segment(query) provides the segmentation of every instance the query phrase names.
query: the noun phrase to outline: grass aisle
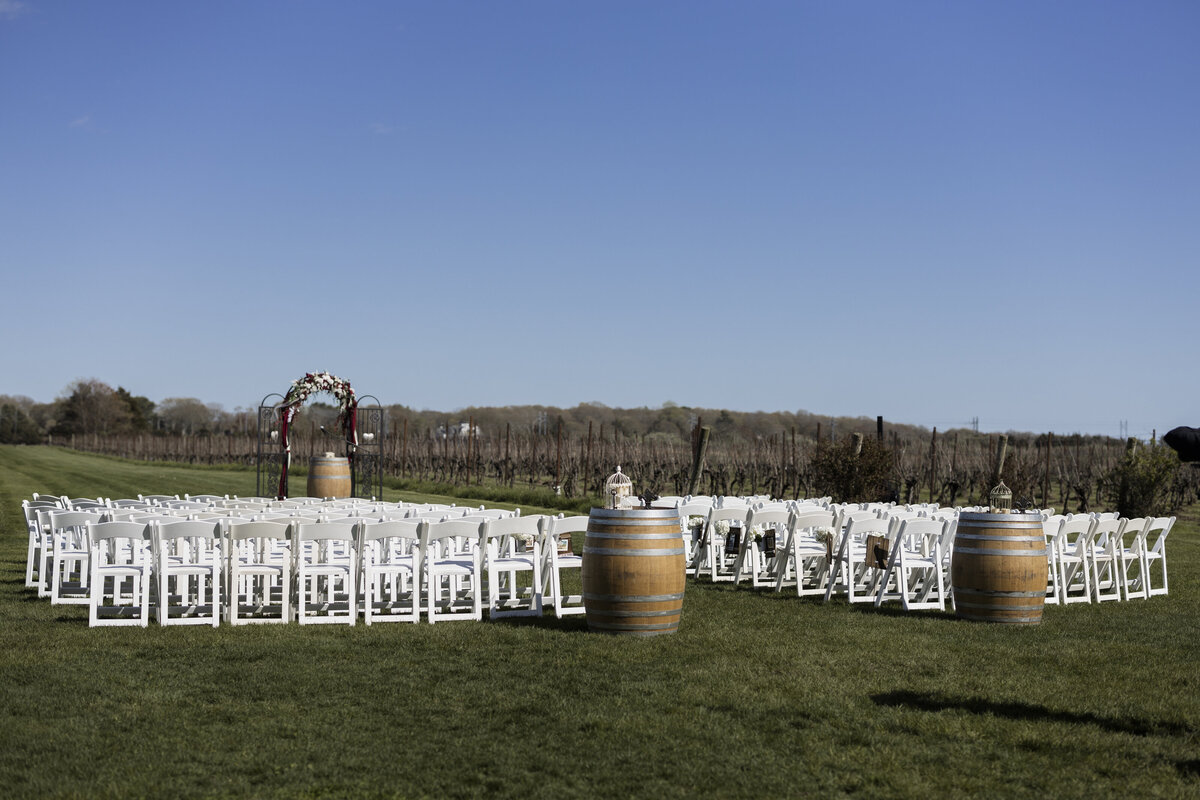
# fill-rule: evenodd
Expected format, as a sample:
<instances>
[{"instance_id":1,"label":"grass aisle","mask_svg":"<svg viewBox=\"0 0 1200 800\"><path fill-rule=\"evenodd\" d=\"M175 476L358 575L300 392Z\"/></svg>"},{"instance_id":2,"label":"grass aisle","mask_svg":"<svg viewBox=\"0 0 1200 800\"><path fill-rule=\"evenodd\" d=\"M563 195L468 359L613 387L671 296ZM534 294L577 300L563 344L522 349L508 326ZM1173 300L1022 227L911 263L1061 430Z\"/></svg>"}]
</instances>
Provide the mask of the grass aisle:
<instances>
[{"instance_id":1,"label":"grass aisle","mask_svg":"<svg viewBox=\"0 0 1200 800\"><path fill-rule=\"evenodd\" d=\"M19 503L33 491L123 497L144 493L253 493L252 471L143 464L40 447L0 447L0 784L9 796L253 796L257 797L446 796L884 796L1195 797L1200 790L1200 688L1197 599L1200 550L1195 515L1177 525L1168 546L1172 593L1149 601L1047 610L1042 626L1025 629L962 623L939 613L904 613L689 582L681 630L676 636L636 641L586 634L583 619L375 626L88 629L85 607L53 607L24 588L25 535Z\"/></svg>"}]
</instances>

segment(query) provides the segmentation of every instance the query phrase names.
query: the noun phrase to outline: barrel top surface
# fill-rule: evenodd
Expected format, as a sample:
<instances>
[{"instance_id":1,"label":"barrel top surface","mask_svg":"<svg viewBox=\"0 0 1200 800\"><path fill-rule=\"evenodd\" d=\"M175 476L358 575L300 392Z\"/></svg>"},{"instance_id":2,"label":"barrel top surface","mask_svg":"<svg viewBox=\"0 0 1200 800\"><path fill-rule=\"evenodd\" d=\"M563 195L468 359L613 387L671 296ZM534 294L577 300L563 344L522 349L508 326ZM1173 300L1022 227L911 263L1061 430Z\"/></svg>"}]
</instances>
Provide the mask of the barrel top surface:
<instances>
[{"instance_id":1,"label":"barrel top surface","mask_svg":"<svg viewBox=\"0 0 1200 800\"><path fill-rule=\"evenodd\" d=\"M327 462L331 463L342 462L347 462L347 457L343 456L335 456L331 457L325 456L313 456L309 459L311 463Z\"/></svg>"},{"instance_id":2,"label":"barrel top surface","mask_svg":"<svg viewBox=\"0 0 1200 800\"><path fill-rule=\"evenodd\" d=\"M1042 522L1040 516L1035 514L1016 514L973 512L960 512L958 521L960 525L964 523L991 524L1002 523L1019 524L1023 523L1040 526Z\"/></svg>"},{"instance_id":3,"label":"barrel top surface","mask_svg":"<svg viewBox=\"0 0 1200 800\"><path fill-rule=\"evenodd\" d=\"M601 520L627 521L633 519L656 519L669 520L679 518L678 510L674 508L626 509L616 509L592 508L589 517Z\"/></svg>"}]
</instances>

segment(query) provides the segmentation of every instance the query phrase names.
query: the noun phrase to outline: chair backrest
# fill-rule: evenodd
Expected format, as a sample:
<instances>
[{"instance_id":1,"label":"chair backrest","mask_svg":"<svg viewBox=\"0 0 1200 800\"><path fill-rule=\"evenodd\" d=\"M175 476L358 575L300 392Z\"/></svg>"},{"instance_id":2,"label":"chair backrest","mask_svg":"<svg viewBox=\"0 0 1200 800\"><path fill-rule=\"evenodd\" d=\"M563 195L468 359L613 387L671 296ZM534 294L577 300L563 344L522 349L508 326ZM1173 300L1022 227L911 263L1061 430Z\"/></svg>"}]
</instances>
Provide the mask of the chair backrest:
<instances>
[{"instance_id":1,"label":"chair backrest","mask_svg":"<svg viewBox=\"0 0 1200 800\"><path fill-rule=\"evenodd\" d=\"M1122 524L1117 534L1118 541L1123 546L1128 545L1134 549L1139 549L1144 547L1147 534L1147 530L1150 520L1143 517L1121 520Z\"/></svg>"},{"instance_id":2,"label":"chair backrest","mask_svg":"<svg viewBox=\"0 0 1200 800\"><path fill-rule=\"evenodd\" d=\"M362 522L357 525L360 541L366 542L389 538L397 538L415 541L419 540L421 520L398 519L396 520Z\"/></svg>"},{"instance_id":3,"label":"chair backrest","mask_svg":"<svg viewBox=\"0 0 1200 800\"><path fill-rule=\"evenodd\" d=\"M1115 543L1117 535L1123 525L1123 521L1117 518L1110 518L1108 519L1095 519L1090 534L1093 543L1098 546L1107 546Z\"/></svg>"},{"instance_id":4,"label":"chair backrest","mask_svg":"<svg viewBox=\"0 0 1200 800\"><path fill-rule=\"evenodd\" d=\"M489 519L502 519L516 517L520 517L520 509L511 510L499 509L478 509L471 512L469 516L473 517Z\"/></svg>"},{"instance_id":5,"label":"chair backrest","mask_svg":"<svg viewBox=\"0 0 1200 800\"><path fill-rule=\"evenodd\" d=\"M555 536L562 534L586 532L589 520L587 514L567 517L545 517L540 520L541 525L546 531L548 535Z\"/></svg>"},{"instance_id":6,"label":"chair backrest","mask_svg":"<svg viewBox=\"0 0 1200 800\"><path fill-rule=\"evenodd\" d=\"M52 531L74 528L83 529L90 523L100 522L106 520L107 516L105 512L99 510L93 511L72 511L51 509L43 512L46 516L46 521Z\"/></svg>"},{"instance_id":7,"label":"chair backrest","mask_svg":"<svg viewBox=\"0 0 1200 800\"><path fill-rule=\"evenodd\" d=\"M449 539L462 539L468 541L477 541L481 533L484 523L460 518L441 521L424 521L421 540L423 548L433 542Z\"/></svg>"},{"instance_id":8,"label":"chair backrest","mask_svg":"<svg viewBox=\"0 0 1200 800\"><path fill-rule=\"evenodd\" d=\"M161 521L154 523L154 534L158 539L191 538L215 540L220 538L222 534L221 524L210 520L180 520L167 522Z\"/></svg>"},{"instance_id":9,"label":"chair backrest","mask_svg":"<svg viewBox=\"0 0 1200 800\"><path fill-rule=\"evenodd\" d=\"M541 515L534 515L525 517L512 517L491 519L486 521L481 530L481 536L485 539L514 535L519 536L535 536L539 534Z\"/></svg>"},{"instance_id":10,"label":"chair backrest","mask_svg":"<svg viewBox=\"0 0 1200 800\"><path fill-rule=\"evenodd\" d=\"M885 536L889 533L890 522L877 516L871 511L860 512L848 515L848 521L845 529L847 538L851 540L858 540L868 535Z\"/></svg>"},{"instance_id":11,"label":"chair backrest","mask_svg":"<svg viewBox=\"0 0 1200 800\"><path fill-rule=\"evenodd\" d=\"M696 502L694 501L681 504L677 507L681 518L685 519L690 516L700 516L707 517L713 505L708 502Z\"/></svg>"},{"instance_id":12,"label":"chair backrest","mask_svg":"<svg viewBox=\"0 0 1200 800\"><path fill-rule=\"evenodd\" d=\"M713 507L708 514L708 521L710 525L719 521L740 521L744 523L751 511L748 505L732 507Z\"/></svg>"},{"instance_id":13,"label":"chair backrest","mask_svg":"<svg viewBox=\"0 0 1200 800\"><path fill-rule=\"evenodd\" d=\"M767 508L762 510L752 510L748 516L746 522L748 528L752 530L756 526L761 526L765 531L768 527L787 526L791 519L793 512L787 509L773 508Z\"/></svg>"},{"instance_id":14,"label":"chair backrest","mask_svg":"<svg viewBox=\"0 0 1200 800\"><path fill-rule=\"evenodd\" d=\"M1161 517L1152 519L1148 524L1146 530L1147 539L1152 534L1157 533L1158 535L1153 544L1150 548L1152 552L1161 554L1162 550L1165 545L1165 540L1170 532L1177 518L1173 517Z\"/></svg>"},{"instance_id":15,"label":"chair backrest","mask_svg":"<svg viewBox=\"0 0 1200 800\"><path fill-rule=\"evenodd\" d=\"M1059 541L1062 545L1073 544L1086 544L1090 540L1092 528L1095 521L1090 516L1084 515L1080 516L1068 516L1064 518L1057 534Z\"/></svg>"},{"instance_id":16,"label":"chair backrest","mask_svg":"<svg viewBox=\"0 0 1200 800\"><path fill-rule=\"evenodd\" d=\"M924 517L900 519L895 534L908 549L919 549L926 553L934 547L941 547L947 522Z\"/></svg>"},{"instance_id":17,"label":"chair backrest","mask_svg":"<svg viewBox=\"0 0 1200 800\"><path fill-rule=\"evenodd\" d=\"M805 530L815 528L828 528L832 529L836 527L838 517L836 512L830 509L796 511L791 524L794 530Z\"/></svg>"},{"instance_id":18,"label":"chair backrest","mask_svg":"<svg viewBox=\"0 0 1200 800\"><path fill-rule=\"evenodd\" d=\"M292 532L294 540L298 542L312 541L339 540L353 541L355 534L355 523L342 521L317 522L306 520L292 524Z\"/></svg>"},{"instance_id":19,"label":"chair backrest","mask_svg":"<svg viewBox=\"0 0 1200 800\"><path fill-rule=\"evenodd\" d=\"M743 507L747 508L752 504L744 498L733 496L719 496L714 503L714 507L723 508L739 508Z\"/></svg>"},{"instance_id":20,"label":"chair backrest","mask_svg":"<svg viewBox=\"0 0 1200 800\"><path fill-rule=\"evenodd\" d=\"M123 539L141 543L148 544L151 538L151 526L148 524L114 521L112 522L93 522L88 524L89 536L94 546L101 542L117 539Z\"/></svg>"},{"instance_id":21,"label":"chair backrest","mask_svg":"<svg viewBox=\"0 0 1200 800\"><path fill-rule=\"evenodd\" d=\"M1065 517L1061 515L1055 515L1043 520L1043 532L1046 543L1057 543L1060 539L1062 525L1065 521Z\"/></svg>"},{"instance_id":22,"label":"chair backrest","mask_svg":"<svg viewBox=\"0 0 1200 800\"><path fill-rule=\"evenodd\" d=\"M250 539L271 539L286 540L290 526L287 522L273 521L246 521L238 520L224 522L223 527L231 541L240 541Z\"/></svg>"}]
</instances>

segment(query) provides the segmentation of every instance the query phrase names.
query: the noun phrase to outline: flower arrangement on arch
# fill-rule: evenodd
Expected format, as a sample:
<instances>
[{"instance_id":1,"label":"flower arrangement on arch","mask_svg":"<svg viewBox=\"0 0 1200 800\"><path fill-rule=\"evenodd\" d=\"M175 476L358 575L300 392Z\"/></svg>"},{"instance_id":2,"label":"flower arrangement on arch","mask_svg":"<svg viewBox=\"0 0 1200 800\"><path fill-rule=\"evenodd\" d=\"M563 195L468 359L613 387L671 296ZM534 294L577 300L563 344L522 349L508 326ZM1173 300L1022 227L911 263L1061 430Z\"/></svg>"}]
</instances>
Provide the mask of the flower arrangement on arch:
<instances>
[{"instance_id":1,"label":"flower arrangement on arch","mask_svg":"<svg viewBox=\"0 0 1200 800\"><path fill-rule=\"evenodd\" d=\"M355 404L355 393L349 382L327 372L308 373L301 379L293 380L283 402L286 420L290 422L298 412L301 405L311 394L323 392L331 394L338 400L339 405L338 424L344 427L347 419Z\"/></svg>"}]
</instances>

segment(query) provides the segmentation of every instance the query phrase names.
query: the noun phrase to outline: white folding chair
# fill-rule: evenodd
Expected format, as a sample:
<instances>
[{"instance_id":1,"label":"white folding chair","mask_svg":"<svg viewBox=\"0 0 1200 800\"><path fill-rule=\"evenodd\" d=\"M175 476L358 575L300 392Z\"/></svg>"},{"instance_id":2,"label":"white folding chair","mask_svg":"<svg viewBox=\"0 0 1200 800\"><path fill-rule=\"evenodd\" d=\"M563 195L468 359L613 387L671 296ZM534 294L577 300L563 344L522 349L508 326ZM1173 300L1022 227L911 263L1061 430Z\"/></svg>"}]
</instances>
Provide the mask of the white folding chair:
<instances>
[{"instance_id":1,"label":"white folding chair","mask_svg":"<svg viewBox=\"0 0 1200 800\"><path fill-rule=\"evenodd\" d=\"M1149 597L1168 594L1168 585L1165 546L1166 539L1177 519L1173 517L1166 517L1154 518L1147 527L1146 533L1148 542L1151 534L1158 533L1153 545L1148 546L1146 552L1146 584ZM1161 569L1161 585L1156 588L1153 584L1151 565L1158 564Z\"/></svg>"},{"instance_id":2,"label":"white folding chair","mask_svg":"<svg viewBox=\"0 0 1200 800\"><path fill-rule=\"evenodd\" d=\"M417 623L420 619L421 575L420 520L393 520L359 523L358 530L364 622L368 626L375 622L397 621Z\"/></svg>"},{"instance_id":3,"label":"white folding chair","mask_svg":"<svg viewBox=\"0 0 1200 800\"><path fill-rule=\"evenodd\" d=\"M711 500L684 502L678 506L681 523L681 534L685 543L685 550L688 554L685 566L686 571L693 571L696 566L696 561L699 556L707 518L712 508ZM689 523L692 518L700 520L696 526Z\"/></svg>"},{"instance_id":4,"label":"white folding chair","mask_svg":"<svg viewBox=\"0 0 1200 800\"><path fill-rule=\"evenodd\" d=\"M1147 546L1147 530L1150 520L1145 517L1122 520L1122 527L1115 536L1114 551L1116 562L1116 577L1124 599L1149 599L1146 580L1148 571Z\"/></svg>"},{"instance_id":5,"label":"white folding chair","mask_svg":"<svg viewBox=\"0 0 1200 800\"><path fill-rule=\"evenodd\" d=\"M786 586L796 586L797 596L825 594L830 571L831 554L836 550L836 543L830 537L836 538L840 525L837 512L830 509L812 509L793 512L783 549L776 555L774 583L776 591L781 591Z\"/></svg>"},{"instance_id":6,"label":"white folding chair","mask_svg":"<svg viewBox=\"0 0 1200 800\"><path fill-rule=\"evenodd\" d=\"M228 566L226 593L227 618L231 625L266 623L288 623L291 618L291 589L292 559L288 535L290 526L285 522L227 519L224 524Z\"/></svg>"},{"instance_id":7,"label":"white folding chair","mask_svg":"<svg viewBox=\"0 0 1200 800\"><path fill-rule=\"evenodd\" d=\"M1064 604L1091 603L1091 569L1089 557L1094 520L1087 515L1082 516L1067 516L1062 522L1056 535L1056 559L1059 565L1059 580L1060 602Z\"/></svg>"},{"instance_id":8,"label":"white folding chair","mask_svg":"<svg viewBox=\"0 0 1200 800\"><path fill-rule=\"evenodd\" d=\"M89 601L89 569L90 547L87 535L89 523L104 521L107 517L105 510L98 509L85 511L70 511L51 509L40 512L44 516L49 534L44 541L43 552L47 557L47 573L38 594L50 597L51 605L64 604L88 605Z\"/></svg>"},{"instance_id":9,"label":"white folding chair","mask_svg":"<svg viewBox=\"0 0 1200 800\"><path fill-rule=\"evenodd\" d=\"M586 533L589 519L586 515L568 517L543 517L540 522L542 532L543 564L542 576L543 584L543 604L553 606L556 618L585 613L582 594L564 593L562 575L563 570L581 571L582 557L574 552L561 550L558 545L559 539L566 537L569 543L571 534Z\"/></svg>"},{"instance_id":10,"label":"white folding chair","mask_svg":"<svg viewBox=\"0 0 1200 800\"><path fill-rule=\"evenodd\" d=\"M890 526L889 522L870 511L859 511L846 514L847 519L832 562L824 598L827 603L835 591L845 591L848 603L873 602L883 570L876 565L885 562L889 548L883 546L880 552L868 552L868 537L876 537L879 542L886 542ZM876 539L871 539L872 549L876 546Z\"/></svg>"},{"instance_id":11,"label":"white folding chair","mask_svg":"<svg viewBox=\"0 0 1200 800\"><path fill-rule=\"evenodd\" d=\"M1107 514L1099 514L1094 516L1094 522L1091 532L1091 545L1088 552L1091 573L1092 595L1096 602L1122 599L1117 562L1117 548L1119 540L1119 532L1125 521Z\"/></svg>"},{"instance_id":12,"label":"white folding chair","mask_svg":"<svg viewBox=\"0 0 1200 800\"><path fill-rule=\"evenodd\" d=\"M157 620L161 626L172 625L203 624L218 627L221 615L221 587L224 563L221 525L217 522L202 520L181 520L172 522L151 523L155 575L157 579Z\"/></svg>"},{"instance_id":13,"label":"white folding chair","mask_svg":"<svg viewBox=\"0 0 1200 800\"><path fill-rule=\"evenodd\" d=\"M89 626L137 625L143 627L148 627L151 601L150 594L152 579L151 534L150 525L130 522L93 522L88 524L88 538L91 547L89 593Z\"/></svg>"},{"instance_id":14,"label":"white folding chair","mask_svg":"<svg viewBox=\"0 0 1200 800\"><path fill-rule=\"evenodd\" d=\"M511 516L506 518L495 518L484 521L480 535L480 555L483 560L482 571L485 581L488 617L492 619L519 616L540 616L543 612L541 532L541 516ZM529 573L529 585L522 585L519 575Z\"/></svg>"},{"instance_id":15,"label":"white folding chair","mask_svg":"<svg viewBox=\"0 0 1200 800\"><path fill-rule=\"evenodd\" d=\"M21 504L27 527L28 539L27 560L25 578L25 588L38 588L40 581L40 576L44 568L44 559L42 555L43 533L39 520L38 512L42 510L62 510L61 501L51 500L24 500Z\"/></svg>"},{"instance_id":16,"label":"white folding chair","mask_svg":"<svg viewBox=\"0 0 1200 800\"><path fill-rule=\"evenodd\" d=\"M423 521L420 530L420 545L423 570L423 589L426 605L426 615L429 622L471 619L477 621L482 619L482 599L481 558L478 543L483 523L459 518L439 522Z\"/></svg>"},{"instance_id":17,"label":"white folding chair","mask_svg":"<svg viewBox=\"0 0 1200 800\"><path fill-rule=\"evenodd\" d=\"M291 540L296 580L296 617L299 624L343 624L354 625L356 621L358 600L356 581L358 569L355 540L354 523L345 521L329 522L298 522L291 525Z\"/></svg>"},{"instance_id":18,"label":"white folding chair","mask_svg":"<svg viewBox=\"0 0 1200 800\"><path fill-rule=\"evenodd\" d=\"M892 543L887 565L881 578L875 601L876 608L887 599L900 599L905 610L932 609L945 610L946 583L941 547L947 521L911 517L893 520Z\"/></svg>"},{"instance_id":19,"label":"white folding chair","mask_svg":"<svg viewBox=\"0 0 1200 800\"><path fill-rule=\"evenodd\" d=\"M1059 532L1065 519L1064 515L1053 515L1043 519L1042 523L1048 563L1048 575L1046 595L1044 600L1044 604L1060 604L1062 596L1061 582L1062 568L1062 563L1059 556L1060 552Z\"/></svg>"},{"instance_id":20,"label":"white folding chair","mask_svg":"<svg viewBox=\"0 0 1200 800\"><path fill-rule=\"evenodd\" d=\"M698 556L694 568L694 574L697 579L706 573L711 581L716 582L734 581L734 568L741 538L747 530L746 521L751 509L748 504L734 503L731 507L723 508L714 507L710 510Z\"/></svg>"},{"instance_id":21,"label":"white folding chair","mask_svg":"<svg viewBox=\"0 0 1200 800\"><path fill-rule=\"evenodd\" d=\"M788 533L792 511L781 506L771 510L752 510L746 520L746 534L742 536L734 569L734 583L739 584L744 575L749 575L754 588L773 585L775 577L775 562L780 548Z\"/></svg>"}]
</instances>

